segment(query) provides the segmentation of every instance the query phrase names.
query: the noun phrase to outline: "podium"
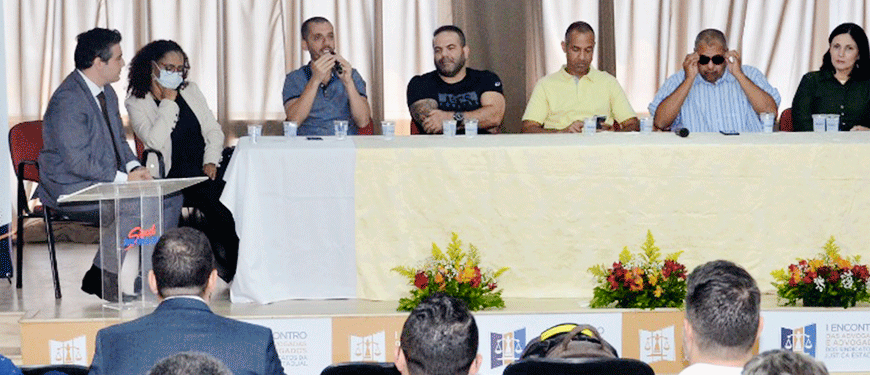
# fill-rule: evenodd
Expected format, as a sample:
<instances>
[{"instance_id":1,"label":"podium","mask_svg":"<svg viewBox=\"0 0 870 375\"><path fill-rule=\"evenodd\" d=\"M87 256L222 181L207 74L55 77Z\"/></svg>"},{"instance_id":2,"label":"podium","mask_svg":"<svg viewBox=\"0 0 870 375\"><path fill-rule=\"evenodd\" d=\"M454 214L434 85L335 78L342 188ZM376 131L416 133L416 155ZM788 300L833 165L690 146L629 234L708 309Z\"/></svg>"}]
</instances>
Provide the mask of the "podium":
<instances>
[{"instance_id":1,"label":"podium","mask_svg":"<svg viewBox=\"0 0 870 375\"><path fill-rule=\"evenodd\" d=\"M104 307L121 310L137 307L146 307L156 305L157 297L148 287L148 273L152 268L151 258L155 246L163 232L163 196L196 184L208 179L204 177L108 183L98 183L68 195L60 195L58 203L98 201L100 209L100 267L102 271L103 298L109 301Z\"/></svg>"}]
</instances>

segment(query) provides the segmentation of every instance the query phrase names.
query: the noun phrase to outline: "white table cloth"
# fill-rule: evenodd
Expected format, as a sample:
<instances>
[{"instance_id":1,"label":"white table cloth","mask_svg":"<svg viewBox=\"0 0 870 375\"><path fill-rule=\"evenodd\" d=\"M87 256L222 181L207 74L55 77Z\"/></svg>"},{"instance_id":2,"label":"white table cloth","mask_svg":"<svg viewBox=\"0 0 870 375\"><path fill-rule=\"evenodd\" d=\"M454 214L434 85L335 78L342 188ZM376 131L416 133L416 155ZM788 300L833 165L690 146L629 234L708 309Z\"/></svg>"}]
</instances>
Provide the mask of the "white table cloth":
<instances>
[{"instance_id":1,"label":"white table cloth","mask_svg":"<svg viewBox=\"0 0 870 375\"><path fill-rule=\"evenodd\" d=\"M309 140L305 138L261 137L254 145L247 136L239 141L225 176L227 182L221 200L234 215L240 246L237 272L230 288L232 301L266 303L288 299L351 298L356 296L356 277L354 213L354 148L351 139L338 140L333 137L324 137L320 140Z\"/></svg>"},{"instance_id":2,"label":"white table cloth","mask_svg":"<svg viewBox=\"0 0 870 375\"><path fill-rule=\"evenodd\" d=\"M816 255L829 236L835 235L845 255L865 253L870 240L866 227L870 219L870 133L784 133L726 136L716 133L694 133L684 139L670 133L601 133L594 135L509 135L445 138L438 136L397 137L391 142L375 136L351 137L356 148L353 184L354 205L350 212L330 211L333 215L350 215L355 235L353 243L333 260L304 258L319 269L340 268L347 278L348 260L355 256L356 298L398 299L411 288L391 267L417 264L430 254L433 241L444 247L453 231L480 249L485 267L511 266L500 282L506 297L559 298L592 296L593 280L586 270L597 263L612 264L625 245L636 252L650 229L664 253L686 250L681 259L690 269L711 259L731 259L747 268L764 291L772 291L770 271L784 267L796 258ZM259 200L258 205L244 204L246 212L232 207L242 238L241 259L256 251L260 264L240 264L237 276L249 288L287 289L308 287L313 295L325 287L323 278L299 275L291 279L264 275L263 267L298 261L284 242L285 232L264 231L253 238L273 245L251 247L249 226L296 227L304 233L312 230L309 223L286 221L291 217L277 216L271 200ZM225 194L264 196L261 191L289 191L299 182L262 161L245 167L265 169L248 173L245 182L230 181L244 176L228 174ZM273 151L263 156L285 161L298 153L291 143L276 142ZM318 298L283 292L269 299ZM234 157L246 160L244 138ZM311 182L332 189L348 189L329 182ZM249 273L260 275L259 286L250 285ZM332 160L320 159L324 168L337 168ZM236 186L246 186L245 194L234 192ZM234 298L243 288L233 284ZM349 280L339 279L347 287Z\"/></svg>"}]
</instances>

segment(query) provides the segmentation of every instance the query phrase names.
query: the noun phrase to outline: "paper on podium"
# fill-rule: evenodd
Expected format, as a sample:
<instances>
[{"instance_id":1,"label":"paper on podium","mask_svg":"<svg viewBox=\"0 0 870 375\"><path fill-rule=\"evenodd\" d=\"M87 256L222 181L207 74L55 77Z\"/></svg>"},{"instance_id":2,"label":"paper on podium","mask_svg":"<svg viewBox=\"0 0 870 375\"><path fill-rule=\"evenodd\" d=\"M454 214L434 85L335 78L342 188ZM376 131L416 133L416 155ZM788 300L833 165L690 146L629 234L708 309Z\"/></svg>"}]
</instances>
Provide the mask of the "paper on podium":
<instances>
[{"instance_id":1,"label":"paper on podium","mask_svg":"<svg viewBox=\"0 0 870 375\"><path fill-rule=\"evenodd\" d=\"M59 203L120 199L169 194L204 181L209 177L202 176L196 177L170 179L161 179L142 181L103 183L95 184L68 195L61 195L58 200Z\"/></svg>"}]
</instances>

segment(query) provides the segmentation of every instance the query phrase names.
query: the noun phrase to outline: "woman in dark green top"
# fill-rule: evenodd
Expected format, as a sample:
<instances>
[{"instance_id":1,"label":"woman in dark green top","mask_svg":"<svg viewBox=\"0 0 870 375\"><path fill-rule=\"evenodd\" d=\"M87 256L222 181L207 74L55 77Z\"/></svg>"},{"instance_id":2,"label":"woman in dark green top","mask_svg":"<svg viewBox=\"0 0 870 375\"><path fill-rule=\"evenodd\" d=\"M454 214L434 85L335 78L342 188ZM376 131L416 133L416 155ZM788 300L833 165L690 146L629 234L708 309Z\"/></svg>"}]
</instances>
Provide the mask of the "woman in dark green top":
<instances>
[{"instance_id":1,"label":"woman in dark green top","mask_svg":"<svg viewBox=\"0 0 870 375\"><path fill-rule=\"evenodd\" d=\"M834 28L829 38L829 51L824 55L823 64L819 71L804 74L793 100L792 114L795 131L813 131L812 114L840 114L840 131L859 130L870 130L870 49L867 36L861 27L853 23L844 23Z\"/></svg>"}]
</instances>

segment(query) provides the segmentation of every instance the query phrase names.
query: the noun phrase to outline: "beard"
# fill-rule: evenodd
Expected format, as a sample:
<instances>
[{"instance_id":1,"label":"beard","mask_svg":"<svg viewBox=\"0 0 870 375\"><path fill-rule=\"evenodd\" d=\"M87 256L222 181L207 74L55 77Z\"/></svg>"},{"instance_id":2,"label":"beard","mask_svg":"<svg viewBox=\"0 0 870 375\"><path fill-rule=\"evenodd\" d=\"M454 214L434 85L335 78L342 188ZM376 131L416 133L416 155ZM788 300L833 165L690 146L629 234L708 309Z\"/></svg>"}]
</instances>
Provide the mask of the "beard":
<instances>
[{"instance_id":1,"label":"beard","mask_svg":"<svg viewBox=\"0 0 870 375\"><path fill-rule=\"evenodd\" d=\"M453 69L448 70L446 66L449 62L445 56L440 60L436 60L435 64L439 74L445 77L452 77L456 76L461 69L465 66L466 61L464 55L460 54L460 55L453 63Z\"/></svg>"}]
</instances>

